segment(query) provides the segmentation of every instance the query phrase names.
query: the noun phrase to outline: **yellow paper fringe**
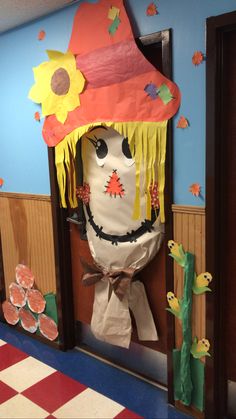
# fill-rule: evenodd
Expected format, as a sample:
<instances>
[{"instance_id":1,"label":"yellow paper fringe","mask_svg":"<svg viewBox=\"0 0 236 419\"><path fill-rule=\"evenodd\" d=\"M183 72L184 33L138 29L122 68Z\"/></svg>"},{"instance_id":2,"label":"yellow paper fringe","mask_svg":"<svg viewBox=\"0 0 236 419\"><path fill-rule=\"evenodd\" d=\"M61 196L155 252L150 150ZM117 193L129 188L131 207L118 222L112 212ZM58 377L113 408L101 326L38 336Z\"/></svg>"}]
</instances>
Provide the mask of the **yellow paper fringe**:
<instances>
[{"instance_id":1,"label":"yellow paper fringe","mask_svg":"<svg viewBox=\"0 0 236 419\"><path fill-rule=\"evenodd\" d=\"M101 125L112 127L123 136L128 137L131 153L135 159L136 171L136 194L134 204L133 218L138 220L141 216L140 207L140 173L144 167L145 179L146 201L146 215L147 219L151 219L151 205L150 186L156 181L158 185L160 208L160 214L161 222L165 222L164 203L165 168L167 120L162 122L98 122L79 127L65 137L55 148L55 160L57 171L57 176L61 200L61 206L67 208L66 195L68 198L69 207L74 208L78 205L77 201L75 183L76 178L74 161L76 153L76 143L89 129Z\"/></svg>"}]
</instances>

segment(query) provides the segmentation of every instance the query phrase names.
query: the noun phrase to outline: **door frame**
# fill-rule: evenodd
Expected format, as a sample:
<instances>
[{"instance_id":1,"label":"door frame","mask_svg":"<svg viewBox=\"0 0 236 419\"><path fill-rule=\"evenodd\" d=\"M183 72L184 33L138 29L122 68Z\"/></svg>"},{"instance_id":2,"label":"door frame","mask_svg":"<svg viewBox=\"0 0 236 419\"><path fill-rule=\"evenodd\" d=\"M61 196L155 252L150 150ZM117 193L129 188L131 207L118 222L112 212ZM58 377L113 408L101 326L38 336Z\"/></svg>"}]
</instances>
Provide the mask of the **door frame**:
<instances>
[{"instance_id":1,"label":"door frame","mask_svg":"<svg viewBox=\"0 0 236 419\"><path fill-rule=\"evenodd\" d=\"M68 210L60 207L59 193L57 181L55 162L55 150L52 148L48 148L48 153L51 193L51 199L53 222L54 246L55 250L56 278L59 307L59 321L60 339L64 350L72 348L75 344L75 323L73 307L73 295L72 274L70 244L69 223L65 220L68 216ZM173 220L171 207L173 194L172 181L172 121L168 121L166 158L168 162L165 169L165 211L166 215L165 230L166 231L164 243L167 249L167 241L173 237ZM137 38L137 42L145 46L156 43L161 44L162 52L162 73L167 77L171 79L172 75L172 38L171 29L168 29ZM167 326L168 330L167 339L168 397L168 402L174 404L173 393L173 377L172 350L174 346L174 316L168 316L166 312L167 318ZM173 289L173 266L172 259L168 257L166 251L166 289Z\"/></svg>"},{"instance_id":2,"label":"door frame","mask_svg":"<svg viewBox=\"0 0 236 419\"><path fill-rule=\"evenodd\" d=\"M236 12L233 12L214 17L209 17L206 21L207 40L206 47L207 47L206 54L207 58L206 65L206 262L207 270L213 275L212 289L212 293L207 293L206 298L206 335L211 343L211 358L208 357L206 361L206 417L211 417L220 418L225 417L226 411L227 397L225 364L224 327L224 309L226 302L224 286L221 273L222 267L221 256L224 251L221 244L224 236L223 225L224 207L223 192L224 174L223 176L224 158L223 140L224 108L222 89L224 78L224 63L223 59L224 49L223 38L225 33L232 30L236 30Z\"/></svg>"}]
</instances>

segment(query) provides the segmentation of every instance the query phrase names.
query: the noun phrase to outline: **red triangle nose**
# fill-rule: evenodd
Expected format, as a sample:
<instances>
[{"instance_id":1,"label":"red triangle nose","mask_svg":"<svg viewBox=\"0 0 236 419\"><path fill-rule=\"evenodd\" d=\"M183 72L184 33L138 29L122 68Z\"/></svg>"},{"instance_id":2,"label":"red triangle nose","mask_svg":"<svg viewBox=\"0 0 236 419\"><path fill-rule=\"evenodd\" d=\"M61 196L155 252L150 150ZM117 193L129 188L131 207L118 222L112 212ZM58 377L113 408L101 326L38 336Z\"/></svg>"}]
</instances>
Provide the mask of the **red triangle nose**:
<instances>
[{"instance_id":1,"label":"red triangle nose","mask_svg":"<svg viewBox=\"0 0 236 419\"><path fill-rule=\"evenodd\" d=\"M108 194L112 197L120 196L121 198L124 196L125 192L123 186L123 185L120 181L120 179L117 173L117 170L113 170L112 175L110 176L106 186L105 187L105 193Z\"/></svg>"}]
</instances>

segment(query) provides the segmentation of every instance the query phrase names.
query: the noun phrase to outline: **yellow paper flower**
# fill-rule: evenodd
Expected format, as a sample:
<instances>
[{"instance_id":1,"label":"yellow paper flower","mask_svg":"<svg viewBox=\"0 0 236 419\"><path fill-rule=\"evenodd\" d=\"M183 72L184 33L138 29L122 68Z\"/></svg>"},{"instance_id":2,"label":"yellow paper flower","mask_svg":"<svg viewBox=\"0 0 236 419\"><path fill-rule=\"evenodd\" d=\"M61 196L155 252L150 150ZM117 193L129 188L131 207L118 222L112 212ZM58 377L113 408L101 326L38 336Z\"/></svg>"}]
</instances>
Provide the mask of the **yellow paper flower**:
<instances>
[{"instance_id":1,"label":"yellow paper flower","mask_svg":"<svg viewBox=\"0 0 236 419\"><path fill-rule=\"evenodd\" d=\"M56 51L47 51L50 61L41 63L38 67L33 68L34 73L35 83L32 87L29 93L29 98L35 102L42 104L42 114L45 116L55 114L59 122L64 123L67 117L69 111L73 110L80 105L79 93L81 93L84 87L85 81L84 77L80 71L76 67L76 61L74 56L71 52L63 53Z\"/></svg>"}]
</instances>

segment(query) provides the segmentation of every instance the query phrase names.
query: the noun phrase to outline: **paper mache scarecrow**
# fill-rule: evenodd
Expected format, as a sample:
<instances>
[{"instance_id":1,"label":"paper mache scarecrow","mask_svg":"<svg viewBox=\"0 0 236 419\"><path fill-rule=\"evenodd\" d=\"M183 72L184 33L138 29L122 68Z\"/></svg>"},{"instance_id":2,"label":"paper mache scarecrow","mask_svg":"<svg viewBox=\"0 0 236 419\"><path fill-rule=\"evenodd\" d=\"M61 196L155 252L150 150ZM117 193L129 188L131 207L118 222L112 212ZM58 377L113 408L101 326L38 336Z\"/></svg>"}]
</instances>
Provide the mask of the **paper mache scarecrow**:
<instances>
[{"instance_id":1,"label":"paper mache scarecrow","mask_svg":"<svg viewBox=\"0 0 236 419\"><path fill-rule=\"evenodd\" d=\"M166 133L168 120L177 112L180 102L180 93L177 86L161 74L143 55L137 47L122 0L101 0L96 3L81 3L75 16L68 51L64 54L54 51L48 51L49 60L34 68L35 82L28 97L42 105L42 113L46 116L43 128L43 137L48 146L55 146L55 160L62 207L78 208L78 200L83 202L87 238L94 265L90 265L85 261L81 261L84 268L83 281L85 285L95 284L95 293L91 329L96 338L123 347L129 347L131 336L131 310L135 318L139 340L157 340L158 336L143 284L138 278L137 273L144 268L159 250L164 235L164 200Z\"/></svg>"}]
</instances>

